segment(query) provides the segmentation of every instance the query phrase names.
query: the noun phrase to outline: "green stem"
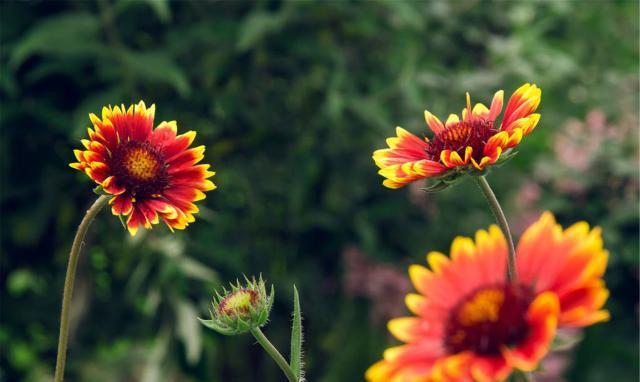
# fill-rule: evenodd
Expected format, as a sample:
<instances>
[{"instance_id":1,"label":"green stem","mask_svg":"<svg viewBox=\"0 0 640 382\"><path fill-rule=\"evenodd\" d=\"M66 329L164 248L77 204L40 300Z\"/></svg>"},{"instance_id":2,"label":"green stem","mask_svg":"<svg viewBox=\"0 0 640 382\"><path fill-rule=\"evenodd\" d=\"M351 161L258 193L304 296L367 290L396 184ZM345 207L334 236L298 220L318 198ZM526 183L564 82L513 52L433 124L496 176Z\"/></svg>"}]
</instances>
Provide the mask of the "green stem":
<instances>
[{"instance_id":1,"label":"green stem","mask_svg":"<svg viewBox=\"0 0 640 382\"><path fill-rule=\"evenodd\" d=\"M71 249L66 273L64 286L61 315L57 357L54 381L59 382L63 381L64 372L66 360L66 354L68 337L69 313L75 278L77 264L80 252L84 242L84 238L91 223L100 210L106 205L111 196L103 196L99 197L87 211L77 230Z\"/></svg>"},{"instance_id":2,"label":"green stem","mask_svg":"<svg viewBox=\"0 0 640 382\"><path fill-rule=\"evenodd\" d=\"M518 278L517 276L516 263L516 255L512 237L506 218L498 201L489 184L484 176L478 176L473 178L475 178L480 188L488 202L489 206L493 213L501 229L507 240L508 249L507 266L507 273L508 279L512 282L516 282Z\"/></svg>"},{"instance_id":3,"label":"green stem","mask_svg":"<svg viewBox=\"0 0 640 382\"><path fill-rule=\"evenodd\" d=\"M516 382L532 382L534 381L532 372L526 372L516 371L509 380L509 381Z\"/></svg>"},{"instance_id":4,"label":"green stem","mask_svg":"<svg viewBox=\"0 0 640 382\"><path fill-rule=\"evenodd\" d=\"M289 382L298 382L298 380L291 368L285 359L273 345L266 337L260 329L259 326L251 329L252 334L264 349L271 357L281 369L287 378Z\"/></svg>"}]
</instances>

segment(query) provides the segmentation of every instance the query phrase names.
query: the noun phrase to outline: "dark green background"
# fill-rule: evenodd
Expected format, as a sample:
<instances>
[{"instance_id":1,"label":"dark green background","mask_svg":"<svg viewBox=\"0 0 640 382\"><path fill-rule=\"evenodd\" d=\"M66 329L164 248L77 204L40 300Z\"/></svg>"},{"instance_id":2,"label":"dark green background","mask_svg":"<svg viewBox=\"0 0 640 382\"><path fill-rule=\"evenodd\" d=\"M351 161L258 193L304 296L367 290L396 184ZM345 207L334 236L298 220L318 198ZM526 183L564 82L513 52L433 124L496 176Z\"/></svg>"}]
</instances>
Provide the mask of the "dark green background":
<instances>
[{"instance_id":1,"label":"dark green background","mask_svg":"<svg viewBox=\"0 0 640 382\"><path fill-rule=\"evenodd\" d=\"M75 228L93 198L91 181L68 166L89 125L88 112L98 113L103 105L144 101L157 104L157 121L177 119L180 131L197 130L196 144L207 145L205 161L213 165L219 189L208 194L195 225L173 235L159 226L132 239L109 212L103 212L92 227L78 271L67 381L282 381L278 370L248 336L226 338L199 327L194 317L205 314L212 290L242 274L262 274L276 286L276 301L266 333L287 354L293 283L300 290L304 315L307 376L313 382L362 381L364 371L394 341L387 335L384 315L371 313L391 286L379 286L375 271L360 275L378 294L348 292L343 279L354 276L343 261L344 249L354 245L365 253L369 262L391 274L405 275L409 263L422 262L428 249L445 251L456 234L470 235L493 222L482 197L470 180L438 194L384 189L370 155L399 124L418 134L426 133L422 113L427 107L442 118L463 108L465 90L487 104L494 91L503 87L508 95L523 82L535 82L543 89L542 120L533 134L525 139L518 156L489 177L513 223L551 208L564 226L582 219L602 227L611 258L606 280L611 290L611 322L587 329L585 339L573 354L567 378L572 381L632 381L638 377L638 1L479 2L326 1L211 2L119 1L15 1L1 3L0 52L1 135L0 148L2 226L0 354L1 381L45 381L52 374L65 263ZM619 134L596 145L589 167L575 170L557 158L570 120L582 121L593 111L605 113L608 130ZM518 200L522 184L538 185L541 197L525 207ZM583 149L591 138L588 128L568 137ZM569 180L582 186L578 195L559 186Z\"/></svg>"}]
</instances>

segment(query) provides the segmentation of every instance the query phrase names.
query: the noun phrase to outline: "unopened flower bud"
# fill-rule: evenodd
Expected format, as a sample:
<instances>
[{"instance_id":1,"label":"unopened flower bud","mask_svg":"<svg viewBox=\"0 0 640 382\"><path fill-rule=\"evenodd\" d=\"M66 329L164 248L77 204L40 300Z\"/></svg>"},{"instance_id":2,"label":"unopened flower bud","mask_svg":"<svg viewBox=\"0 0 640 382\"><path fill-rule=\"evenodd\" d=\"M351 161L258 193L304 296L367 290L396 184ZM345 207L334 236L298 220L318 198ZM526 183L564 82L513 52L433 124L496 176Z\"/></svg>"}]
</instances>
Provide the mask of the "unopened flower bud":
<instances>
[{"instance_id":1,"label":"unopened flower bud","mask_svg":"<svg viewBox=\"0 0 640 382\"><path fill-rule=\"evenodd\" d=\"M231 290L229 291L223 288L223 293L216 292L216 296L213 297L210 320L199 319L205 326L225 335L235 335L247 332L253 328L264 326L268 320L269 314L273 301L274 292L272 287L269 295L267 295L265 284L262 278L249 280L245 277L246 285L242 285L238 282L231 284Z\"/></svg>"}]
</instances>

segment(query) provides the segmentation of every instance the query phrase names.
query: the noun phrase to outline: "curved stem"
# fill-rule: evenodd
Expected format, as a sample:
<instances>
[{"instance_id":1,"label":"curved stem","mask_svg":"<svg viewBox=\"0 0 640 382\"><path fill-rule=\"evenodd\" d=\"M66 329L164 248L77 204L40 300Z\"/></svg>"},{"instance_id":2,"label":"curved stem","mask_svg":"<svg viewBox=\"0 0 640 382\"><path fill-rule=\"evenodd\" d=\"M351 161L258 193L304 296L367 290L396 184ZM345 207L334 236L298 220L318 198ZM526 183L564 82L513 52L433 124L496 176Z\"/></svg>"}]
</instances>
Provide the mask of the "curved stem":
<instances>
[{"instance_id":1,"label":"curved stem","mask_svg":"<svg viewBox=\"0 0 640 382\"><path fill-rule=\"evenodd\" d=\"M76 268L81 248L87 231L91 223L97 214L107 203L111 196L102 196L99 197L87 211L77 230L71 249L65 278L60 325L56 365L54 382L63 382L64 371L66 360L66 355L68 335L69 315L70 306L74 285Z\"/></svg>"},{"instance_id":2,"label":"curved stem","mask_svg":"<svg viewBox=\"0 0 640 382\"><path fill-rule=\"evenodd\" d=\"M532 372L526 372L516 371L509 380L509 381L518 382L532 382L534 381Z\"/></svg>"},{"instance_id":3,"label":"curved stem","mask_svg":"<svg viewBox=\"0 0 640 382\"><path fill-rule=\"evenodd\" d=\"M484 176L477 176L475 178L489 205L496 219L498 224L506 238L508 247L507 268L507 273L508 279L512 282L517 282L516 255L512 237L506 218L496 197Z\"/></svg>"},{"instance_id":4,"label":"curved stem","mask_svg":"<svg viewBox=\"0 0 640 382\"><path fill-rule=\"evenodd\" d=\"M298 382L298 379L285 359L271 343L262 332L259 327L251 328L251 332L256 339L264 349L267 352L280 368L286 376L289 382Z\"/></svg>"}]
</instances>

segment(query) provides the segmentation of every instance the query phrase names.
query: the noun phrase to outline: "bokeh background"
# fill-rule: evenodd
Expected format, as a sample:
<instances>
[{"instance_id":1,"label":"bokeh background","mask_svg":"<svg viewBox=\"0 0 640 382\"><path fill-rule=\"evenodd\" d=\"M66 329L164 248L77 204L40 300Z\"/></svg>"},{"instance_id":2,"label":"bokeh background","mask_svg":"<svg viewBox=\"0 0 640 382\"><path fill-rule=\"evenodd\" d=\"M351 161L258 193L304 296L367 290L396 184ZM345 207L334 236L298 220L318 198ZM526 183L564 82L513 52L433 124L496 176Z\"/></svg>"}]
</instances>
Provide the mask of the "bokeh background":
<instances>
[{"instance_id":1,"label":"bokeh background","mask_svg":"<svg viewBox=\"0 0 640 382\"><path fill-rule=\"evenodd\" d=\"M489 176L517 235L544 210L551 209L565 226L581 219L602 227L611 258L606 280L611 290L611 322L587 329L578 347L548 360L546 381L636 381L638 376L638 1L430 1L339 1L188 2L98 1L2 1L0 24L0 107L1 231L0 381L46 381L52 375L64 272L74 230L94 197L90 180L67 166L89 125L88 112L98 113L104 104L156 103L157 121L177 119L180 131L196 130L219 187L202 202L198 220L186 231L172 234L163 226L131 238L106 210L93 225L79 267L73 306L68 381L283 381L275 365L248 336L228 338L203 329L194 318L205 314L213 289L244 274L263 274L277 289L272 321L264 332L287 354L293 283L300 289L304 316L307 377L314 382L358 381L386 347L395 343L384 327L389 317L406 314L402 296L411 289L405 270L410 263L423 262L427 250L446 250L455 235L469 235L492 223L492 217L472 180L438 194L423 194L419 184L396 191L383 188L370 154L400 125L419 135L427 131L421 114L426 107L442 117L463 107L465 90L486 104L500 87L509 94L523 82L534 82L543 88L542 119L536 131L525 140L516 158Z\"/></svg>"}]
</instances>

